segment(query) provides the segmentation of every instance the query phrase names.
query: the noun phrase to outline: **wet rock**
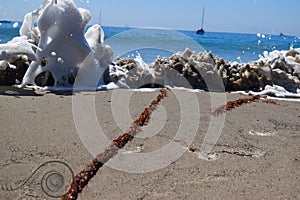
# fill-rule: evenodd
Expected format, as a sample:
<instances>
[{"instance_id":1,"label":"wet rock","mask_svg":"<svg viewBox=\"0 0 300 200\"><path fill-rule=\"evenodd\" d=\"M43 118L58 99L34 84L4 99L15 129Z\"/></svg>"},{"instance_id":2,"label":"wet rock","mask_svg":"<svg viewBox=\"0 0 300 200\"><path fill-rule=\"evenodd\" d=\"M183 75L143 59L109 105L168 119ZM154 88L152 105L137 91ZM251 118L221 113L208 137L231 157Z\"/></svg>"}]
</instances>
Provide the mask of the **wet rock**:
<instances>
[{"instance_id":1,"label":"wet rock","mask_svg":"<svg viewBox=\"0 0 300 200\"><path fill-rule=\"evenodd\" d=\"M140 88L145 86L143 85L149 85L154 82L153 76L149 73L150 72L139 67L137 67L128 71L125 75L125 80L129 87L132 88Z\"/></svg>"},{"instance_id":2,"label":"wet rock","mask_svg":"<svg viewBox=\"0 0 300 200\"><path fill-rule=\"evenodd\" d=\"M116 83L122 79L122 78L124 79L125 78L125 74L127 70L126 68L123 68L119 66L115 65L109 65L111 66L107 67L105 71L104 70L103 79L104 83L107 84L112 82Z\"/></svg>"},{"instance_id":3,"label":"wet rock","mask_svg":"<svg viewBox=\"0 0 300 200\"><path fill-rule=\"evenodd\" d=\"M190 84L186 78L179 72L173 68L168 66L165 67L165 72L166 76L164 78L164 83L170 86L177 87L182 87L191 88Z\"/></svg>"},{"instance_id":4,"label":"wet rock","mask_svg":"<svg viewBox=\"0 0 300 200\"><path fill-rule=\"evenodd\" d=\"M29 62L30 62L27 57L28 56L20 55L19 56L15 56L15 57L10 59L10 61L2 60L0 62L0 85L14 85L19 83L22 81L25 74L29 66Z\"/></svg>"},{"instance_id":5,"label":"wet rock","mask_svg":"<svg viewBox=\"0 0 300 200\"><path fill-rule=\"evenodd\" d=\"M123 87L123 86L131 88L138 88L147 86L151 87L155 82L155 80L153 76L149 71L137 65L136 61L134 59L128 58L118 58L115 65L110 65L105 71L103 77L104 83L107 84L111 82L118 84ZM157 73L159 73L158 70Z\"/></svg>"},{"instance_id":6,"label":"wet rock","mask_svg":"<svg viewBox=\"0 0 300 200\"><path fill-rule=\"evenodd\" d=\"M300 64L295 64L293 67L293 74L292 75L296 77L300 80Z\"/></svg>"},{"instance_id":7,"label":"wet rock","mask_svg":"<svg viewBox=\"0 0 300 200\"><path fill-rule=\"evenodd\" d=\"M259 90L260 88L259 76L258 75L253 68L249 67L251 66L247 64L248 65L243 66L239 68L239 75L240 75L239 79L231 83L231 90Z\"/></svg>"},{"instance_id":8,"label":"wet rock","mask_svg":"<svg viewBox=\"0 0 300 200\"><path fill-rule=\"evenodd\" d=\"M300 54L300 53L295 50L296 49L291 49L291 50L287 52L285 56L288 57L288 56L295 57Z\"/></svg>"},{"instance_id":9,"label":"wet rock","mask_svg":"<svg viewBox=\"0 0 300 200\"><path fill-rule=\"evenodd\" d=\"M193 52L189 49L188 48L184 50L185 51L178 55L179 60L181 58L186 59L190 58L193 54Z\"/></svg>"},{"instance_id":10,"label":"wet rock","mask_svg":"<svg viewBox=\"0 0 300 200\"><path fill-rule=\"evenodd\" d=\"M295 61L294 59L295 62L300 64L300 56L296 56Z\"/></svg>"},{"instance_id":11,"label":"wet rock","mask_svg":"<svg viewBox=\"0 0 300 200\"><path fill-rule=\"evenodd\" d=\"M134 59L128 58L117 58L116 61L116 65L126 69L129 70L130 70L137 67L136 61Z\"/></svg>"},{"instance_id":12,"label":"wet rock","mask_svg":"<svg viewBox=\"0 0 300 200\"><path fill-rule=\"evenodd\" d=\"M297 87L298 87L296 80L293 77L293 76L289 74L282 70L278 69L274 69L272 72L273 74L273 78L272 80L275 85L278 85L283 87L288 91L294 93L298 92L297 91Z\"/></svg>"},{"instance_id":13,"label":"wet rock","mask_svg":"<svg viewBox=\"0 0 300 200\"><path fill-rule=\"evenodd\" d=\"M5 71L9 66L9 62L5 60L1 60L0 63L0 71Z\"/></svg>"},{"instance_id":14,"label":"wet rock","mask_svg":"<svg viewBox=\"0 0 300 200\"><path fill-rule=\"evenodd\" d=\"M46 71L41 73L35 78L35 81L36 85L41 87L50 86L54 86L55 82L55 80L51 72L50 71Z\"/></svg>"},{"instance_id":15,"label":"wet rock","mask_svg":"<svg viewBox=\"0 0 300 200\"><path fill-rule=\"evenodd\" d=\"M284 59L277 59L272 65L272 69L279 69L288 73L291 73L291 69L289 65L288 65Z\"/></svg>"},{"instance_id":16,"label":"wet rock","mask_svg":"<svg viewBox=\"0 0 300 200\"><path fill-rule=\"evenodd\" d=\"M264 89L266 85L273 85L272 78L272 69L270 65L262 65L262 63L254 63L251 67L258 76L259 83L259 87L263 89Z\"/></svg>"},{"instance_id":17,"label":"wet rock","mask_svg":"<svg viewBox=\"0 0 300 200\"><path fill-rule=\"evenodd\" d=\"M15 69L11 68L9 63L5 60L1 60L0 63L0 85L12 85L16 83L17 73L17 71Z\"/></svg>"},{"instance_id":18,"label":"wet rock","mask_svg":"<svg viewBox=\"0 0 300 200\"><path fill-rule=\"evenodd\" d=\"M105 72L103 78L106 84L110 82L114 82L123 86L134 88L145 87L158 87L164 85L201 89L206 89L221 90L225 88L227 91L248 90L258 90L263 89L268 85L278 85L283 87L290 92L295 92L300 86L299 76L300 72L300 65L289 58L284 56L281 52L277 51L269 53L265 53L265 57L256 62L245 64L234 62L230 62L218 57L214 57L210 52L201 52L197 54L188 49L183 52L175 54L168 58L164 58L158 57L152 64L145 66L140 66L135 60L127 58L123 59L118 59L115 66L111 65ZM295 53L296 58L300 56Z\"/></svg>"}]
</instances>

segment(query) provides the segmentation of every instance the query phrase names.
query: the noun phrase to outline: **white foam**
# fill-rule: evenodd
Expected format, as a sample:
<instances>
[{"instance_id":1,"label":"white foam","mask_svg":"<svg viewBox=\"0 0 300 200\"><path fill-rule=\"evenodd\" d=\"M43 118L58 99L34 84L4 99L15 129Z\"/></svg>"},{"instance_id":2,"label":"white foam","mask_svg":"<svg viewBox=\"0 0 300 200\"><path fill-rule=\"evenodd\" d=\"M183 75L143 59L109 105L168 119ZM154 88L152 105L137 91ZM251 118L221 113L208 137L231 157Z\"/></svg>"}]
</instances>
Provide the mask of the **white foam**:
<instances>
[{"instance_id":1,"label":"white foam","mask_svg":"<svg viewBox=\"0 0 300 200\"><path fill-rule=\"evenodd\" d=\"M150 91L150 93L155 91L159 89L155 88L141 88L139 89L131 89L132 91L137 92L142 92L149 93Z\"/></svg>"},{"instance_id":2,"label":"white foam","mask_svg":"<svg viewBox=\"0 0 300 200\"><path fill-rule=\"evenodd\" d=\"M13 58L17 57L19 55L25 55L31 60L37 60L37 58L35 53L33 50L34 45L28 42L27 38L24 36L19 36L21 37L16 37L12 39L12 40L5 44L0 44L0 60L4 60L8 61Z\"/></svg>"},{"instance_id":3,"label":"white foam","mask_svg":"<svg viewBox=\"0 0 300 200\"><path fill-rule=\"evenodd\" d=\"M13 28L17 28L19 24L18 22L14 22L13 27Z\"/></svg>"},{"instance_id":4,"label":"white foam","mask_svg":"<svg viewBox=\"0 0 300 200\"><path fill-rule=\"evenodd\" d=\"M66 81L70 76L76 76L76 72L79 70L77 85L84 88L97 84L104 70L100 69L102 67L107 67L113 58L113 54L111 48L104 44L104 34L102 28L98 25L92 26L87 32L85 36L84 32L85 28L91 18L90 12L82 8L77 8L72 0L62 0L58 1L48 0L44 0L41 6L36 10L25 15L23 24L20 30L21 37L12 44L5 45L0 46L1 53L0 60L8 60L10 56L24 54L34 61L30 65L22 81L21 87L28 85L36 86L35 79L38 75L46 71L50 71L55 80L54 87L59 87L63 86L68 87L72 84ZM32 46L29 41L38 43L38 52L32 52ZM35 21L39 25L36 27L33 26ZM79 74L84 72L84 76Z\"/></svg>"},{"instance_id":5,"label":"white foam","mask_svg":"<svg viewBox=\"0 0 300 200\"><path fill-rule=\"evenodd\" d=\"M15 91L8 90L4 92L5 94L10 95L19 95L19 92Z\"/></svg>"},{"instance_id":6,"label":"white foam","mask_svg":"<svg viewBox=\"0 0 300 200\"><path fill-rule=\"evenodd\" d=\"M9 64L8 61L4 60L0 60L0 70L4 71L5 70L6 70L8 66L9 68Z\"/></svg>"},{"instance_id":7,"label":"white foam","mask_svg":"<svg viewBox=\"0 0 300 200\"><path fill-rule=\"evenodd\" d=\"M268 137L273 136L276 134L272 132L264 132L254 131L253 130L249 131L250 136L251 135L257 136Z\"/></svg>"},{"instance_id":8,"label":"white foam","mask_svg":"<svg viewBox=\"0 0 300 200\"><path fill-rule=\"evenodd\" d=\"M266 95L274 97L277 99L282 100L290 100L299 101L300 103L300 90L298 89L297 93L293 93L289 92L284 88L280 86L275 85L273 86L267 85L264 90L260 92L255 92L251 91L247 94L256 95ZM245 91L244 93L246 93ZM283 98L285 99L282 99Z\"/></svg>"}]
</instances>

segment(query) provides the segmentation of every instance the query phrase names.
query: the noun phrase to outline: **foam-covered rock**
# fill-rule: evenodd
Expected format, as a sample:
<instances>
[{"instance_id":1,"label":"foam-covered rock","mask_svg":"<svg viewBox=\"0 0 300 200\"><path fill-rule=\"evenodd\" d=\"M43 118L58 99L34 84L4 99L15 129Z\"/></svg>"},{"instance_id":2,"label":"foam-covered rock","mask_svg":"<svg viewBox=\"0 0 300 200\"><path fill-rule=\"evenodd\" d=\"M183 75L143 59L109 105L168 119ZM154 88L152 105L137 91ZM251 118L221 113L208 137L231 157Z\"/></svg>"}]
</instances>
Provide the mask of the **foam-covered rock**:
<instances>
[{"instance_id":1,"label":"foam-covered rock","mask_svg":"<svg viewBox=\"0 0 300 200\"><path fill-rule=\"evenodd\" d=\"M293 65L293 71L292 75L296 77L300 80L300 64L296 63Z\"/></svg>"},{"instance_id":2,"label":"foam-covered rock","mask_svg":"<svg viewBox=\"0 0 300 200\"><path fill-rule=\"evenodd\" d=\"M36 51L37 61L32 62L22 82L22 86L28 85L37 85L36 78L41 74L48 74L55 79L53 86L69 86L73 84L69 81L71 77L75 77L79 66L87 57L91 53L91 49L85 41L84 34L84 30L90 17L83 16L79 10L76 7L72 1L67 0L63 1L48 1L41 10L37 20L39 30L41 34L37 52ZM48 76L43 76L47 79ZM22 25L26 27L26 24ZM93 66L91 67L95 68L97 67ZM99 73L96 70L95 73ZM44 84L39 86L45 86Z\"/></svg>"},{"instance_id":3,"label":"foam-covered rock","mask_svg":"<svg viewBox=\"0 0 300 200\"><path fill-rule=\"evenodd\" d=\"M274 69L273 72L273 82L276 86L277 85L284 87L287 91L291 92L296 93L297 89L297 85L296 81L293 77L293 76L280 69Z\"/></svg>"},{"instance_id":4,"label":"foam-covered rock","mask_svg":"<svg viewBox=\"0 0 300 200\"><path fill-rule=\"evenodd\" d=\"M93 51L94 53L94 58L100 63L100 67L106 67L113 61L114 55L112 50L110 46L105 44L104 41L104 32L101 26L97 24L95 24L89 28L85 34L85 37L89 45Z\"/></svg>"},{"instance_id":5,"label":"foam-covered rock","mask_svg":"<svg viewBox=\"0 0 300 200\"><path fill-rule=\"evenodd\" d=\"M0 85L11 85L20 84L20 83L23 79L25 73L29 66L29 61L27 56L23 55L19 55L18 57L13 56L15 57L8 59L11 61L4 60L0 60Z\"/></svg>"},{"instance_id":6,"label":"foam-covered rock","mask_svg":"<svg viewBox=\"0 0 300 200\"><path fill-rule=\"evenodd\" d=\"M29 60L34 61L32 60L37 60L37 57L33 49L35 46L31 43L28 40L25 36L19 36L21 37L16 37L12 39L12 40L5 44L0 44L0 60L3 60L10 61L15 59L19 57L17 56L23 55L27 56Z\"/></svg>"},{"instance_id":7,"label":"foam-covered rock","mask_svg":"<svg viewBox=\"0 0 300 200\"><path fill-rule=\"evenodd\" d=\"M286 53L285 56L287 57L292 56L290 57L295 57L300 54L299 52L294 49L292 49Z\"/></svg>"},{"instance_id":8,"label":"foam-covered rock","mask_svg":"<svg viewBox=\"0 0 300 200\"><path fill-rule=\"evenodd\" d=\"M73 86L76 76L77 86L81 85L84 87L94 86L96 87L105 69L113 60L113 54L112 50L108 45L104 44L104 33L100 25L91 26L85 34L86 26L90 20L91 16L88 10L81 8L77 8L72 0L62 0L58 1L52 0L44 0L41 6L36 10L25 15L23 23L20 29L20 36L5 44L0 45L0 60L5 60L12 64L14 60L20 56L27 56L30 65L24 77L20 86L24 87L28 85L39 86L53 86L57 87L68 86ZM78 77L78 71L85 74ZM37 27L33 26L37 22Z\"/></svg>"},{"instance_id":9,"label":"foam-covered rock","mask_svg":"<svg viewBox=\"0 0 300 200\"><path fill-rule=\"evenodd\" d=\"M300 66L295 60L294 56L297 58L300 49L296 49L287 53L287 51L274 51L269 53L265 52L263 57L255 62L246 63L230 62L218 57L214 57L211 52L201 52L197 54L188 49L181 53L177 53L168 58L158 58L152 63L148 67L154 71L153 76L153 82L159 85L166 85L178 87L185 87L201 89L222 90L224 87L227 91L250 90L258 91L262 90L269 85L276 85L284 87L288 91L296 93L300 86L299 82ZM127 84L131 86L140 84L144 68L140 68L134 60L126 59L118 59L117 63L125 72L120 74L115 70L112 74L115 81L125 77L123 80L130 80ZM126 81L122 83L126 85Z\"/></svg>"}]
</instances>

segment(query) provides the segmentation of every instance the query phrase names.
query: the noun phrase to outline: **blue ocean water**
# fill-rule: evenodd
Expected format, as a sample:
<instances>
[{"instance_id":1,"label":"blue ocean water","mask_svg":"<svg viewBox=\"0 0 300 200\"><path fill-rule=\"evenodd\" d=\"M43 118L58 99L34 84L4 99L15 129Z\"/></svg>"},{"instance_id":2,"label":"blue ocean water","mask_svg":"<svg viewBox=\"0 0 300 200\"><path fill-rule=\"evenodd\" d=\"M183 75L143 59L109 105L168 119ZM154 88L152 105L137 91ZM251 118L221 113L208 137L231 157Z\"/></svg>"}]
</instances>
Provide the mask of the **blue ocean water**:
<instances>
[{"instance_id":1,"label":"blue ocean water","mask_svg":"<svg viewBox=\"0 0 300 200\"><path fill-rule=\"evenodd\" d=\"M274 50L288 50L291 48L300 48L300 36L272 35L260 33L255 34L233 33L211 32L207 32L203 35L198 35L193 31L188 31L180 30L176 32L178 32L182 34L201 45L205 51L211 51L214 56L218 56L230 61L246 62L258 60L259 56L263 54L264 50L270 52ZM170 53L159 50L152 50L143 49L145 50L139 50L144 60L152 62L158 55L167 57L175 52ZM119 27L103 27L107 39L125 31L131 30L129 28ZM172 44L176 46L183 39L180 37L175 38L171 36L169 40ZM160 40L161 35L156 34L157 40ZM147 37L152 37L151 33L147 33ZM134 35L130 40L135 41ZM143 51L147 52L143 56ZM135 56L133 51L131 56ZM189 41L186 47L189 47ZM181 52L185 49L180 49ZM182 47L182 44L179 45ZM240 59L239 61L238 56Z\"/></svg>"},{"instance_id":2,"label":"blue ocean water","mask_svg":"<svg viewBox=\"0 0 300 200\"><path fill-rule=\"evenodd\" d=\"M202 46L204 50L211 51L213 55L218 56L230 61L240 61L245 62L257 60L264 51L283 50L288 50L291 48L300 48L300 36L286 36L272 35L260 33L256 34L231 33L211 32L207 32L203 35L198 35L193 31L186 31L182 30L178 31L172 31L177 33L175 34L166 34L148 29L148 31L142 33L144 34L142 39L147 40L149 38L158 43L161 41L166 42L173 48L177 46L179 51L183 51L186 46L190 48L190 40ZM103 27L105 34L105 40L108 41L112 38L121 34L122 36L118 37L120 45L127 45L136 42L141 35L136 35L132 28L122 27L113 27L105 26ZM19 35L19 29L21 25L21 22L2 22L0 24L0 43L6 43L14 37ZM137 49L144 61L149 63L154 61L154 60L158 55L162 57L167 57L176 52L172 52L162 49L144 48ZM117 55L119 56L136 57L136 50L126 53L126 55ZM180 34L185 36L181 38Z\"/></svg>"}]
</instances>

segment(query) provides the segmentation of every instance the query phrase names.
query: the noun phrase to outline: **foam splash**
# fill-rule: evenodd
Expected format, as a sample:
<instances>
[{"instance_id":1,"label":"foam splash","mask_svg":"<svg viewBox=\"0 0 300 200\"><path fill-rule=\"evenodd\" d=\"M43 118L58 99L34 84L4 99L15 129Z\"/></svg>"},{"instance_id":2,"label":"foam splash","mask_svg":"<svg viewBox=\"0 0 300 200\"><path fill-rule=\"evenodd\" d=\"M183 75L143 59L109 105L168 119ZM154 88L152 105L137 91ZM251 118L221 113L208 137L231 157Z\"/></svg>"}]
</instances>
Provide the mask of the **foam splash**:
<instances>
[{"instance_id":1,"label":"foam splash","mask_svg":"<svg viewBox=\"0 0 300 200\"><path fill-rule=\"evenodd\" d=\"M250 132L249 130L249 134L252 135L257 136L268 137L273 136L276 134L272 132L263 132L251 130Z\"/></svg>"},{"instance_id":2,"label":"foam splash","mask_svg":"<svg viewBox=\"0 0 300 200\"><path fill-rule=\"evenodd\" d=\"M84 33L86 27L91 18L89 11L82 8L77 8L72 0L62 0L58 1L52 0L44 0L40 8L30 13L26 14L20 31L21 36L14 39L9 44L0 46L1 51L0 60L9 60L10 57L21 54L26 55L32 61L19 87L31 86L35 87L37 86L68 87L72 87L75 81L76 76L77 86L88 87L93 86L98 83L105 69L113 59L113 53L111 47L104 44L104 33L100 25L95 25L91 27ZM78 70L82 70L83 76L77 76ZM33 26L37 20L37 27Z\"/></svg>"},{"instance_id":3,"label":"foam splash","mask_svg":"<svg viewBox=\"0 0 300 200\"><path fill-rule=\"evenodd\" d=\"M6 44L0 44L0 60L4 60L9 62L13 60L19 55L24 55L28 57L28 59L33 60L37 60L36 54L35 53L32 48L36 45L30 43L27 41L27 37L23 36L19 36L21 37L16 37L14 38Z\"/></svg>"}]
</instances>

